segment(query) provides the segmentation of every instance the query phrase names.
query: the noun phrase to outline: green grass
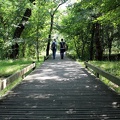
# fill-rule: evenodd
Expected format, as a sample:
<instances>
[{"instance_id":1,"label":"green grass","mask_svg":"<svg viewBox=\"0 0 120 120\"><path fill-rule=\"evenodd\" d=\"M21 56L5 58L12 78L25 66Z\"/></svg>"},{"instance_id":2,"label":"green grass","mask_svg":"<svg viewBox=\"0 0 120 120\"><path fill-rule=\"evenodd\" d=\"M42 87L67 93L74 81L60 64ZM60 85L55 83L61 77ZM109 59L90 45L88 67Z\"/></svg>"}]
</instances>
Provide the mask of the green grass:
<instances>
[{"instance_id":1,"label":"green grass","mask_svg":"<svg viewBox=\"0 0 120 120\"><path fill-rule=\"evenodd\" d=\"M101 69L106 71L107 72L108 72L113 75L117 77L120 77L120 61L111 61L113 62L107 61L89 61L89 63L94 65L95 66L99 67Z\"/></svg>"},{"instance_id":2,"label":"green grass","mask_svg":"<svg viewBox=\"0 0 120 120\"><path fill-rule=\"evenodd\" d=\"M97 67L98 67L103 70L119 78L120 78L120 61L110 61L112 62L108 61L89 61L89 63ZM100 80L105 84L108 86L113 90L119 94L120 94L120 86L118 86L113 83L107 79L102 76L100 76Z\"/></svg>"},{"instance_id":3,"label":"green grass","mask_svg":"<svg viewBox=\"0 0 120 120\"><path fill-rule=\"evenodd\" d=\"M31 64L32 64L33 61L35 61L37 65L38 66L42 61L43 63L43 57L42 59L41 57L40 62L38 62L34 60L30 59L32 60L28 59L24 59L12 60L6 60L0 61L0 78L5 78L20 70Z\"/></svg>"},{"instance_id":4,"label":"green grass","mask_svg":"<svg viewBox=\"0 0 120 120\"><path fill-rule=\"evenodd\" d=\"M39 62L36 61L31 59L25 59L11 60L6 60L0 61L0 80L5 78L20 70L33 63L33 60L36 64L36 67L40 66L43 62L43 57L41 57ZM3 90L1 91L0 92L0 97L4 96L8 91L12 89L22 81L22 78L19 78L13 82ZM30 73L29 71L28 73Z\"/></svg>"},{"instance_id":5,"label":"green grass","mask_svg":"<svg viewBox=\"0 0 120 120\"><path fill-rule=\"evenodd\" d=\"M89 63L107 72L119 78L120 78L120 61L110 61L112 62L108 61L89 61ZM100 75L99 77L102 82L108 86L117 93L120 94L120 86L118 86L113 83L104 77ZM85 67L84 62L85 61L77 60L83 67ZM88 68L93 74L95 73Z\"/></svg>"}]
</instances>

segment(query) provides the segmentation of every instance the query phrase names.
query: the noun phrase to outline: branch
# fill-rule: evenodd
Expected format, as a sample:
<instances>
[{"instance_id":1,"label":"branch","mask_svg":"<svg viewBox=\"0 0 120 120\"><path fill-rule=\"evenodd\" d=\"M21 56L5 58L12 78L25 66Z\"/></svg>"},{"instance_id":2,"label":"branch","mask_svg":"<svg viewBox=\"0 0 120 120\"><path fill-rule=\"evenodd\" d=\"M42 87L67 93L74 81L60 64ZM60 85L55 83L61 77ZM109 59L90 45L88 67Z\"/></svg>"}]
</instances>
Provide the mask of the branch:
<instances>
[{"instance_id":1,"label":"branch","mask_svg":"<svg viewBox=\"0 0 120 120\"><path fill-rule=\"evenodd\" d=\"M68 1L63 1L65 2L60 3L53 12L53 16L55 13L61 5L67 2Z\"/></svg>"}]
</instances>

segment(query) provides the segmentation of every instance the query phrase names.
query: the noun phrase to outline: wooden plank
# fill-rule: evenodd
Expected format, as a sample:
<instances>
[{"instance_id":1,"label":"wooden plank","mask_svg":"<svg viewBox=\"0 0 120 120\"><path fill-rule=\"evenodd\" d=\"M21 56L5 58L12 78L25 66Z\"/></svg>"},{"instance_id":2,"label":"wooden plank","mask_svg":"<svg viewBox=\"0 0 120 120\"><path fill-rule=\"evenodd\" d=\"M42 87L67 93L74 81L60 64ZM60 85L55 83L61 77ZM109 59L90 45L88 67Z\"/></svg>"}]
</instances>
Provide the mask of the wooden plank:
<instances>
[{"instance_id":1,"label":"wooden plank","mask_svg":"<svg viewBox=\"0 0 120 120\"><path fill-rule=\"evenodd\" d=\"M116 77L117 76L112 75L109 73L100 69L101 68L96 67L92 65L87 62L83 63L86 65L86 69L88 67L93 70L97 73L98 73L112 82L118 85L119 87L120 85L120 78Z\"/></svg>"}]
</instances>

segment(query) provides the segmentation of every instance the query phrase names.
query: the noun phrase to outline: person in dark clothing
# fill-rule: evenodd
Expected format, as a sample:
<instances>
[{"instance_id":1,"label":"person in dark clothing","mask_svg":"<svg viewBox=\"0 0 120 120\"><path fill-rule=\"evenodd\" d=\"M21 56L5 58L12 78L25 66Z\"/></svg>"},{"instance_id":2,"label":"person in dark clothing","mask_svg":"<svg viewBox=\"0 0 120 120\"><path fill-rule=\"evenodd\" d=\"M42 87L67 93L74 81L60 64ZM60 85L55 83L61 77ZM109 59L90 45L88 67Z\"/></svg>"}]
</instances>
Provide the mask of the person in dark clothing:
<instances>
[{"instance_id":1,"label":"person in dark clothing","mask_svg":"<svg viewBox=\"0 0 120 120\"><path fill-rule=\"evenodd\" d=\"M57 45L56 40L55 38L51 45L52 55L53 53L53 59L55 59L56 55Z\"/></svg>"},{"instance_id":2,"label":"person in dark clothing","mask_svg":"<svg viewBox=\"0 0 120 120\"><path fill-rule=\"evenodd\" d=\"M60 46L60 55L62 60L64 58L65 46L66 45L64 41L62 40L64 39L61 39Z\"/></svg>"}]
</instances>

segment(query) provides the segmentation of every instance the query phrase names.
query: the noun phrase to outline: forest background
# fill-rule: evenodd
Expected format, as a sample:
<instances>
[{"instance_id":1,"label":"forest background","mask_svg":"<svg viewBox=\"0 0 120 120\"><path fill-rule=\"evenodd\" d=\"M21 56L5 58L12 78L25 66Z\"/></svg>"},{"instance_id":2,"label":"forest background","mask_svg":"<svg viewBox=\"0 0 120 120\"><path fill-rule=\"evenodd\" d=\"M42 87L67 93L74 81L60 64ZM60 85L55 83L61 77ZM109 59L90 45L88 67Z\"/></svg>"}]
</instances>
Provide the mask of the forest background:
<instances>
[{"instance_id":1,"label":"forest background","mask_svg":"<svg viewBox=\"0 0 120 120\"><path fill-rule=\"evenodd\" d=\"M46 51L46 55L49 55L50 43L55 37L58 41L63 37L69 46L69 52L78 58L85 60L87 59L92 60L101 60L105 59L110 60L113 58L118 60L120 57L120 16L120 3L116 0L112 1L108 0L77 0L74 4L68 0L21 0L18 1L14 0L0 0L0 60L8 59L12 59L25 58L29 57L39 59L40 54L45 53ZM63 10L60 9L62 5L66 5L67 9Z\"/></svg>"}]
</instances>

